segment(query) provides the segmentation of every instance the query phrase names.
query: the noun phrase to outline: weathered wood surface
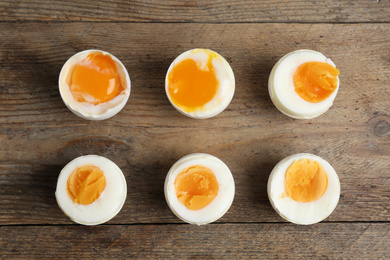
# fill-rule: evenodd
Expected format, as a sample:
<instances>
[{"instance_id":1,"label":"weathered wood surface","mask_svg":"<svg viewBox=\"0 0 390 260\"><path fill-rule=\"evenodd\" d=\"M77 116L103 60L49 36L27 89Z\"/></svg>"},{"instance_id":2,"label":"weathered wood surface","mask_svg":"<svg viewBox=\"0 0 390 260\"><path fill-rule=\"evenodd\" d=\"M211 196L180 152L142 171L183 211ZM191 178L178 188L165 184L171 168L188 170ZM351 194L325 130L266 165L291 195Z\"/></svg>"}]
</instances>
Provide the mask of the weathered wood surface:
<instances>
[{"instance_id":1,"label":"weathered wood surface","mask_svg":"<svg viewBox=\"0 0 390 260\"><path fill-rule=\"evenodd\" d=\"M215 224L198 227L185 224L181 225L106 225L93 227L73 226L54 226L0 227L0 251L3 257L34 258L39 259L53 255L57 259L114 258L163 259L299 259L389 259L390 255L388 248L390 241L390 225L381 223L323 223L312 226L299 226L291 224Z\"/></svg>"},{"instance_id":2,"label":"weathered wood surface","mask_svg":"<svg viewBox=\"0 0 390 260\"><path fill-rule=\"evenodd\" d=\"M388 1L259 1L67 1L5 1L0 2L0 258L109 258L248 259L312 258L321 259L390 259L390 188L390 5ZM277 215L268 202L266 184L270 172L277 162L286 156L300 152L314 153L328 160L338 172L341 182L341 198L335 212L323 222L312 226L299 226L287 223ZM132 83L131 97L125 108L113 118L100 122L86 121L75 116L65 107L59 95L57 83L61 66L73 53L90 48L96 48L111 52L121 60L129 71ZM164 200L163 187L165 175L173 163L183 156L195 152L207 152L220 158L231 168L236 184L236 195L232 207L217 223L200 227L184 224L171 213ZM54 196L56 181L61 168L78 155L97 154L105 156L116 162L126 175L129 195L122 210L114 219L101 226L89 227L74 224L58 208ZM267 90L268 75L278 59L288 52L305 48L321 51L336 63L341 72L341 87L333 107L321 117L309 120L294 120L283 115L272 105ZM197 47L210 48L224 56L233 68L236 79L236 93L229 107L217 117L205 120L195 120L182 116L170 104L165 95L164 80L167 68L173 59L182 52Z\"/></svg>"},{"instance_id":3,"label":"weathered wood surface","mask_svg":"<svg viewBox=\"0 0 390 260\"><path fill-rule=\"evenodd\" d=\"M29 1L17 0L1 0L0 5L0 21L113 21L136 22L179 22L216 23L259 22L307 22L311 23L338 22L390 22L390 5L388 0L347 0L343 1L335 0L314 1L304 0L293 1L287 0L216 0L180 1L176 0L170 1L143 0L123 1L110 0L102 1L72 0L66 1L56 0L52 1L48 0Z\"/></svg>"},{"instance_id":4,"label":"weathered wood surface","mask_svg":"<svg viewBox=\"0 0 390 260\"><path fill-rule=\"evenodd\" d=\"M388 57L390 50L390 26L386 24L327 25L277 24L206 25L196 24L102 24L86 23L52 24L33 23L25 24L2 23L1 57L0 129L1 151L0 177L1 191L0 224L67 224L71 223L56 205L54 194L58 173L67 162L82 154L98 154L113 159L125 173L129 187L128 198L122 211L110 223L124 224L141 223L181 223L167 208L163 194L163 184L166 173L174 162L186 154L197 152L211 153L225 161L232 171L236 182L236 196L233 205L220 222L277 222L284 221L271 209L266 192L266 183L270 172L277 162L288 155L301 152L315 153L329 161L340 175L342 191L339 205L327 221L390 221L390 181L388 177L390 165L390 108L389 101L390 65ZM132 92L128 103L118 115L103 122L92 122L78 118L65 107L59 95L57 81L62 64L75 52L89 48L104 49L119 57L128 69L132 80ZM341 89L332 108L322 116L311 120L293 120L281 114L270 101L267 90L267 78L274 63L287 52L301 48L308 48L321 51L333 60L341 70ZM179 53L194 47L206 47L217 51L228 59L236 75L236 93L229 107L217 117L205 120L195 120L182 116L168 103L163 86L166 71L170 63Z\"/></svg>"}]
</instances>

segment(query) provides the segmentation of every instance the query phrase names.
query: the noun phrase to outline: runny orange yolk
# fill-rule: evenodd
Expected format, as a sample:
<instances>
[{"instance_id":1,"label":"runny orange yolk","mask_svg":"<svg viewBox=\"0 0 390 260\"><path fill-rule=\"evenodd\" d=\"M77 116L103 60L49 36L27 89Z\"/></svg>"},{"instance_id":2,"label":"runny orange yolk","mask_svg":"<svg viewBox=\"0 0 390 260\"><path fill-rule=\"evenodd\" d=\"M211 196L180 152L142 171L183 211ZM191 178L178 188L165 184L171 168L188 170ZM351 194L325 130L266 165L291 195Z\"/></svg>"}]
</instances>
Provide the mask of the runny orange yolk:
<instances>
[{"instance_id":1,"label":"runny orange yolk","mask_svg":"<svg viewBox=\"0 0 390 260\"><path fill-rule=\"evenodd\" d=\"M289 167L286 172L285 177L285 189L287 196L298 202L312 202L317 200L322 197L326 190L328 185L328 178L326 173L324 169L321 164L316 161L308 159L300 159L293 162Z\"/></svg>"},{"instance_id":2,"label":"runny orange yolk","mask_svg":"<svg viewBox=\"0 0 390 260\"><path fill-rule=\"evenodd\" d=\"M208 59L206 66L204 68L200 68L196 61L192 59L186 59L180 62L173 67L168 76L168 91L171 99L174 104L182 109L186 112L192 112L202 107L214 98L217 92L219 83L218 79L216 78L215 69L212 63L213 58L217 57L215 53L210 53Z\"/></svg>"},{"instance_id":3,"label":"runny orange yolk","mask_svg":"<svg viewBox=\"0 0 390 260\"><path fill-rule=\"evenodd\" d=\"M336 90L338 84L338 80L337 76L341 73L338 69L327 63L323 62L306 62L299 66L294 73L293 78L296 93L303 99L307 101L312 103L316 103L320 102L324 100L328 97Z\"/></svg>"},{"instance_id":4,"label":"runny orange yolk","mask_svg":"<svg viewBox=\"0 0 390 260\"><path fill-rule=\"evenodd\" d=\"M110 56L97 52L95 52L90 54L83 60L74 66L69 87L74 99L80 102L87 102L95 105L109 101L119 95L124 89L124 87L120 79L115 62Z\"/></svg>"},{"instance_id":5,"label":"runny orange yolk","mask_svg":"<svg viewBox=\"0 0 390 260\"><path fill-rule=\"evenodd\" d=\"M101 194L104 190L106 185L106 180L104 175L101 169L95 166L87 165L75 169L71 174L68 179L67 184L67 190L68 194L74 203L85 205L89 205L99 198Z\"/></svg>"},{"instance_id":6,"label":"runny orange yolk","mask_svg":"<svg viewBox=\"0 0 390 260\"><path fill-rule=\"evenodd\" d=\"M178 175L175 180L175 189L178 200L183 204L190 210L198 210L203 208L210 204L218 194L219 188L218 182L212 170L206 167L197 165L186 168Z\"/></svg>"}]
</instances>

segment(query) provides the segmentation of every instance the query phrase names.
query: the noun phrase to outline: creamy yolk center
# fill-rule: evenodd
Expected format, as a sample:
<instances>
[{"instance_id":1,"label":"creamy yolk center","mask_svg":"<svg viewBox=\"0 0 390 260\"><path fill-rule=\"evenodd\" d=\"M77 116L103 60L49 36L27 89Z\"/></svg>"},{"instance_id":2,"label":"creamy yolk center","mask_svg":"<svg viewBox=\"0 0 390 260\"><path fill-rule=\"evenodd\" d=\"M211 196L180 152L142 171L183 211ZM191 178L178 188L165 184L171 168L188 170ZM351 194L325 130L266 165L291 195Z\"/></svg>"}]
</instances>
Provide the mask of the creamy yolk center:
<instances>
[{"instance_id":1,"label":"creamy yolk center","mask_svg":"<svg viewBox=\"0 0 390 260\"><path fill-rule=\"evenodd\" d=\"M204 68L200 68L196 61L192 59L186 59L180 62L173 67L168 76L168 92L173 103L187 112L191 112L202 107L203 106L213 99L217 92L219 83L218 79L216 78L215 69L212 63L212 59L217 55L213 54L210 54L206 65Z\"/></svg>"},{"instance_id":2,"label":"creamy yolk center","mask_svg":"<svg viewBox=\"0 0 390 260\"><path fill-rule=\"evenodd\" d=\"M307 101L312 103L316 103L320 102L324 100L328 97L336 90L338 83L338 79L337 77L340 73L338 69L327 63L323 62L306 62L299 66L294 73L293 78L296 93L303 99Z\"/></svg>"},{"instance_id":3,"label":"creamy yolk center","mask_svg":"<svg viewBox=\"0 0 390 260\"><path fill-rule=\"evenodd\" d=\"M106 179L101 169L95 166L91 166L83 166L76 169L72 172L67 181L67 190L68 194L74 203L85 205L89 205L99 198L101 194L104 190L106 185Z\"/></svg>"},{"instance_id":4,"label":"creamy yolk center","mask_svg":"<svg viewBox=\"0 0 390 260\"><path fill-rule=\"evenodd\" d=\"M300 159L293 162L289 167L286 172L285 177L285 189L287 196L298 202L312 202L317 200L322 197L326 190L328 185L328 178L326 172L321 164L316 161L308 159Z\"/></svg>"},{"instance_id":5,"label":"creamy yolk center","mask_svg":"<svg viewBox=\"0 0 390 260\"><path fill-rule=\"evenodd\" d=\"M197 165L186 168L178 175L175 180L175 189L178 200L183 204L190 210L198 210L203 208L210 204L218 194L219 188L218 182L212 170L206 167Z\"/></svg>"},{"instance_id":6,"label":"creamy yolk center","mask_svg":"<svg viewBox=\"0 0 390 260\"><path fill-rule=\"evenodd\" d=\"M74 99L80 102L87 102L95 105L109 101L119 95L124 89L119 76L115 62L109 55L105 55L101 53L91 53L83 60L74 66L71 78L70 86L70 90Z\"/></svg>"}]
</instances>

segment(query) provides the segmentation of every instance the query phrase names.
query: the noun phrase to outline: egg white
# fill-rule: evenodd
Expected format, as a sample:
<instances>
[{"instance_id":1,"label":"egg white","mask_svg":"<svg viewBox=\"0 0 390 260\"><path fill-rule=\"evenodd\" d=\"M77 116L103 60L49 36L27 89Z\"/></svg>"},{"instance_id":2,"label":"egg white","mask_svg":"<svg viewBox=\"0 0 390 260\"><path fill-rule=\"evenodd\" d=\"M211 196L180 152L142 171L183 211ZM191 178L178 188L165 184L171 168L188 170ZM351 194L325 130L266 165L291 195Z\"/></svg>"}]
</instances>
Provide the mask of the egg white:
<instances>
[{"instance_id":1,"label":"egg white","mask_svg":"<svg viewBox=\"0 0 390 260\"><path fill-rule=\"evenodd\" d=\"M58 178L56 191L55 194L58 205L67 216L76 223L87 225L97 225L108 221L118 214L125 202L127 194L127 186L125 178L119 167L113 162L105 157L94 155L85 155L77 158L68 163L62 170ZM83 205L73 202L67 191L67 181L72 172L77 168L86 165L92 165L100 168L103 172L106 179L106 185L104 190L96 201L88 205Z\"/></svg>"},{"instance_id":2,"label":"egg white","mask_svg":"<svg viewBox=\"0 0 390 260\"><path fill-rule=\"evenodd\" d=\"M275 64L270 74L268 84L269 95L270 95L272 101L279 111L293 118L302 119L309 119L314 118L324 113L331 107L339 89L340 80L337 76L338 82L337 87L333 93L326 99L318 103L311 103L301 98L295 91L293 76L297 68L303 63L315 61L320 62L324 62L336 67L332 61L319 52L311 50L299 50L288 53Z\"/></svg>"},{"instance_id":3,"label":"egg white","mask_svg":"<svg viewBox=\"0 0 390 260\"><path fill-rule=\"evenodd\" d=\"M110 118L120 112L126 104L130 96L131 84L130 78L127 70L120 60L113 55L107 52L99 50L85 50L74 55L68 59L62 68L59 77L59 86L60 94L65 104L73 113L82 118L90 120L102 120ZM120 94L108 102L101 103L96 105L85 102L80 102L74 99L69 87L74 66L86 58L90 53L99 52L105 55L109 55L113 60L117 66L117 70L123 86L125 86L125 90Z\"/></svg>"},{"instance_id":4,"label":"egg white","mask_svg":"<svg viewBox=\"0 0 390 260\"><path fill-rule=\"evenodd\" d=\"M340 182L337 174L331 165L326 161L320 157L312 154L304 153L295 154L285 158L276 165L269 176L267 188L268 196L272 206L279 215L292 223L306 225L317 223L329 216L337 206L340 194ZM323 196L316 201L304 203L302 202L298 202L287 196L285 189L285 175L288 168L294 161L300 159L310 159L319 162L325 170L328 177L328 186Z\"/></svg>"},{"instance_id":5,"label":"egg white","mask_svg":"<svg viewBox=\"0 0 390 260\"><path fill-rule=\"evenodd\" d=\"M171 64L166 74L165 85L166 94L173 107L186 116L198 119L204 119L214 117L223 111L230 103L233 97L235 90L235 81L234 74L228 62L220 55L212 50L204 49L193 49L185 52L178 56ZM213 99L206 103L203 107L199 108L192 112L186 112L185 109L173 103L169 94L168 85L168 75L175 66L182 61L188 59L193 59L197 64L199 68L204 68L207 64L210 53L215 53L217 56L212 59L212 63L215 69L215 75L219 82L217 92Z\"/></svg>"},{"instance_id":6,"label":"egg white","mask_svg":"<svg viewBox=\"0 0 390 260\"><path fill-rule=\"evenodd\" d=\"M199 225L207 224L215 221L223 216L228 210L233 202L235 191L235 186L233 177L228 167L218 158L208 154L200 153L191 154L184 157L179 160L172 166L167 175L165 180L164 191L166 200L169 207L176 216L187 223ZM175 190L175 181L177 176L185 169L195 165L200 165L208 168L213 171L218 182L219 188L218 194L210 204L199 210L190 210L178 200Z\"/></svg>"}]
</instances>

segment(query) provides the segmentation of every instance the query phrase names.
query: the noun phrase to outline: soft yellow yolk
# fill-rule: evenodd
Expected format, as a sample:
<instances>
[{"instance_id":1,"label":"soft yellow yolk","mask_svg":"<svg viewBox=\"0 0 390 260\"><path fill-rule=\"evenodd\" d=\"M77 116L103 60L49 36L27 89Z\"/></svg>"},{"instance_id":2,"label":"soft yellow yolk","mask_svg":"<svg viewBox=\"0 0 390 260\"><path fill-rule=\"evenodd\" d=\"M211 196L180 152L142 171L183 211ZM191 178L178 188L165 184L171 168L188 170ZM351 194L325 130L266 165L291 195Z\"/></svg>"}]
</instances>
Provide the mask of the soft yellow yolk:
<instances>
[{"instance_id":1,"label":"soft yellow yolk","mask_svg":"<svg viewBox=\"0 0 390 260\"><path fill-rule=\"evenodd\" d=\"M198 210L203 208L210 204L218 194L219 188L218 182L212 170L204 166L196 165L185 169L176 177L175 182L175 188L177 197L180 202L185 205L188 209L193 210Z\"/></svg>"},{"instance_id":2,"label":"soft yellow yolk","mask_svg":"<svg viewBox=\"0 0 390 260\"><path fill-rule=\"evenodd\" d=\"M213 99L217 92L219 82L215 74L215 69L212 63L212 59L217 55L213 53L210 53L206 66L203 68L199 68L199 65L192 59L186 59L180 62L173 67L168 76L168 89L170 97L173 103L182 109L187 112L192 112L195 110L200 108Z\"/></svg>"},{"instance_id":3,"label":"soft yellow yolk","mask_svg":"<svg viewBox=\"0 0 390 260\"><path fill-rule=\"evenodd\" d=\"M83 166L74 170L69 177L67 183L67 190L68 194L74 203L85 205L89 205L99 198L101 194L104 190L106 185L106 180L104 175L101 169L95 166Z\"/></svg>"},{"instance_id":4,"label":"soft yellow yolk","mask_svg":"<svg viewBox=\"0 0 390 260\"><path fill-rule=\"evenodd\" d=\"M119 76L115 62L109 55L105 55L101 53L96 52L90 54L82 61L74 66L70 84L70 90L73 96L77 101L90 103L95 105L109 101L119 95L124 89Z\"/></svg>"},{"instance_id":5,"label":"soft yellow yolk","mask_svg":"<svg viewBox=\"0 0 390 260\"><path fill-rule=\"evenodd\" d=\"M293 79L296 93L303 99L307 101L312 103L316 103L320 102L324 100L328 97L336 90L338 84L338 80L337 76L341 73L338 69L327 63L323 62L306 62L299 66L296 70L293 76Z\"/></svg>"},{"instance_id":6,"label":"soft yellow yolk","mask_svg":"<svg viewBox=\"0 0 390 260\"><path fill-rule=\"evenodd\" d=\"M287 196L298 202L312 202L317 200L322 197L325 192L327 188L328 182L328 178L326 173L324 169L321 164L315 161L308 159L300 159L293 162L289 167L286 172L285 177L285 188Z\"/></svg>"}]
</instances>

